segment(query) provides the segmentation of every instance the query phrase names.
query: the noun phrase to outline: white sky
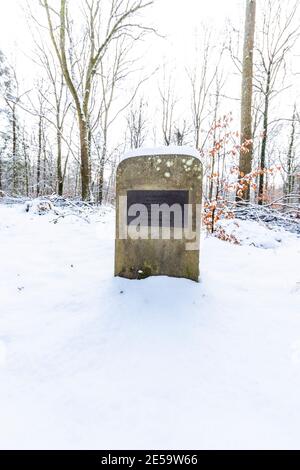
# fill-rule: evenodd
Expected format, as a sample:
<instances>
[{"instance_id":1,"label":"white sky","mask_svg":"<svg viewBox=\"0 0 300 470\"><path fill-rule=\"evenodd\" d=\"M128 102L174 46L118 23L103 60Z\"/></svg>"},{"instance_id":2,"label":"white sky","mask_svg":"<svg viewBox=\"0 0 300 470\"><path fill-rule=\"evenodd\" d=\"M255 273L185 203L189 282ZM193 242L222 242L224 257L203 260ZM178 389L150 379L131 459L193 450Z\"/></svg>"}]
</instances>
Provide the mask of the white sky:
<instances>
[{"instance_id":1,"label":"white sky","mask_svg":"<svg viewBox=\"0 0 300 470\"><path fill-rule=\"evenodd\" d=\"M243 0L154 0L154 5L149 9L145 10L145 19L144 24L153 26L164 38L149 35L144 43L139 45L137 54L143 56L143 70L141 74L149 75L153 70L165 63L169 63L171 69L176 71L176 85L179 98L185 108L185 112L189 111L189 93L186 89L187 82L185 67L192 63L195 51L195 34L202 24L212 25L218 30L224 30L227 21L230 17L237 27L239 18L243 18ZM32 11L38 15L41 10L38 0L0 0L0 48L7 57L9 61L16 69L21 90L26 90L32 88L32 82L39 73L39 69L32 61L34 46L31 33L23 10L28 3ZM149 110L150 115L154 117L158 95L158 84L159 76L156 74L151 81L146 83L144 92L154 109ZM71 4L80 0L69 0ZM137 77L132 75L132 79L136 82ZM132 87L136 87L136 83L132 83Z\"/></svg>"},{"instance_id":2,"label":"white sky","mask_svg":"<svg viewBox=\"0 0 300 470\"><path fill-rule=\"evenodd\" d=\"M245 0L155 0L152 9L148 9L145 23L153 26L163 35L164 39L150 36L146 43L140 46L144 59L144 67L154 68L167 61L174 65L176 77L176 84L186 106L186 112L189 110L188 96L184 86L186 86L186 76L183 81L184 67L190 62L195 50L195 33L203 24L215 27L216 31L224 31L228 20L238 29L243 30ZM0 0L0 48L8 58L10 63L16 66L19 80L26 83L25 87L36 77L37 67L30 59L33 55L33 43L23 10L26 5L26 0ZM291 110L295 99L299 94L299 86L297 86L297 77L295 75L293 88L281 95L275 106L281 106L281 114L291 115ZM236 72L231 62L228 67L230 74L226 88L226 94L238 98L240 94L240 76ZM157 77L156 82L152 81L148 86L146 94L150 101L155 102L155 93L157 93ZM238 101L226 100L225 105L225 112L236 110L236 120L238 129ZM33 11L40 8L37 0L27 0ZM300 72L299 56L295 53L294 68ZM257 11L262 7L262 1L258 0ZM78 0L69 0L71 4Z\"/></svg>"},{"instance_id":3,"label":"white sky","mask_svg":"<svg viewBox=\"0 0 300 470\"><path fill-rule=\"evenodd\" d=\"M159 61L165 56L176 56L178 63L184 62L194 41L194 33L201 23L215 25L217 29L225 28L226 18L231 18L235 25L239 23L239 18L243 18L243 0L155 0L154 5L148 12L149 21L161 34L165 36L165 40L156 41L157 47L156 53L152 59ZM32 44L31 34L26 23L23 7L27 4L25 0L0 0L0 47L12 62L22 65L27 63L26 55L31 56ZM27 0L33 11L35 6L39 9L38 0ZM30 74L30 68L22 71ZM77 0L70 0L71 4Z\"/></svg>"}]
</instances>

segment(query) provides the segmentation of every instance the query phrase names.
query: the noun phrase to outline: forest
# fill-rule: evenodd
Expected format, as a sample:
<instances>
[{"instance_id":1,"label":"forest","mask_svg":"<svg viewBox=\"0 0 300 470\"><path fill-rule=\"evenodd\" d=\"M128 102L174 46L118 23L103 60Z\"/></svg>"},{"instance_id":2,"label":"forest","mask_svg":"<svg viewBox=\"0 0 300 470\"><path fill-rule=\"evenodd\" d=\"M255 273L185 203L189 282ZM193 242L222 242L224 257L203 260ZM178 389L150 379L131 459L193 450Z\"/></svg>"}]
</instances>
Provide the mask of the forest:
<instances>
[{"instance_id":1,"label":"forest","mask_svg":"<svg viewBox=\"0 0 300 470\"><path fill-rule=\"evenodd\" d=\"M32 50L27 51L34 68L34 77L24 79L24 72L17 69L4 50L0 51L0 98L1 102L0 167L0 194L13 197L54 196L88 201L99 204L114 202L115 170L123 154L128 150L144 146L188 145L197 148L204 167L204 184L205 218L210 226L239 202L275 209L291 218L299 217L300 184L298 76L299 38L299 5L297 1L263 0L247 2L243 20L237 25L225 18L222 28L200 23L194 34L194 50L185 63L176 63L176 51L172 51L159 63L145 61L144 52L155 53L154 45L169 40L148 18L154 2L146 0L114 0L105 2L98 0L84 0L71 5L69 1L40 0L28 3L23 12L32 37Z\"/></svg>"}]
</instances>

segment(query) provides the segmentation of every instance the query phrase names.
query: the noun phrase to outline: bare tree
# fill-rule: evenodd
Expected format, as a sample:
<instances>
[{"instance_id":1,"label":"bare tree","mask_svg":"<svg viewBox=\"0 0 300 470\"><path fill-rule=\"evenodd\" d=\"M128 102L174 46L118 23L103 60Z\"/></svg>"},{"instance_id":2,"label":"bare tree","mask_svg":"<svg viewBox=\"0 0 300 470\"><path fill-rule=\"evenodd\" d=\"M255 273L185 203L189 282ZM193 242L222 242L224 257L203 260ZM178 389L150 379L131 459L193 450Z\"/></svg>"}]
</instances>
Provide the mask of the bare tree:
<instances>
[{"instance_id":1,"label":"bare tree","mask_svg":"<svg viewBox=\"0 0 300 470\"><path fill-rule=\"evenodd\" d=\"M24 161L24 173L25 193L28 198L29 194L29 190L30 170L30 161L29 154L28 150L29 150L28 138L25 132L25 126L23 126L22 141L22 146Z\"/></svg>"},{"instance_id":2,"label":"bare tree","mask_svg":"<svg viewBox=\"0 0 300 470\"><path fill-rule=\"evenodd\" d=\"M3 164L4 156L6 152L8 145L9 140L7 135L3 133L4 135L5 136L1 136L0 155L0 190L1 192L4 188L3 176L4 174L4 166Z\"/></svg>"},{"instance_id":3,"label":"bare tree","mask_svg":"<svg viewBox=\"0 0 300 470\"><path fill-rule=\"evenodd\" d=\"M109 160L114 161L114 153L116 150L116 143L109 151L109 139L111 130L119 118L133 102L141 86L154 72L147 76L136 79L133 87L127 91L125 97L122 89L122 85L129 77L136 59L130 59L130 53L136 40L140 39L140 34L132 38L128 39L123 36L116 40L109 57L103 57L100 62L97 76L98 80L95 84L95 86L91 101L90 128L90 149L93 149L98 158L97 186L98 188L97 195L98 201L101 205L103 198L104 176L105 165Z\"/></svg>"},{"instance_id":4,"label":"bare tree","mask_svg":"<svg viewBox=\"0 0 300 470\"><path fill-rule=\"evenodd\" d=\"M42 159L45 154L45 120L47 101L46 97L47 95L47 90L45 87L43 80L37 82L36 89L37 87L37 99L38 103L36 109L36 114L38 119L37 142L37 152L36 175L36 196L38 197L41 193L42 188L45 183L44 176L45 178L45 161L42 161Z\"/></svg>"},{"instance_id":5,"label":"bare tree","mask_svg":"<svg viewBox=\"0 0 300 470\"><path fill-rule=\"evenodd\" d=\"M199 150L203 150L203 143L200 138L201 134L201 127L204 121L208 116L206 109L208 102L210 91L214 81L222 56L224 49L224 44L216 55L212 55L215 47L212 43L211 34L205 26L203 29L203 35L202 46L200 50L196 46L196 61L192 70L188 70L187 72L191 88L191 103L194 134L194 141L195 147ZM214 62L213 66L210 65Z\"/></svg>"},{"instance_id":6,"label":"bare tree","mask_svg":"<svg viewBox=\"0 0 300 470\"><path fill-rule=\"evenodd\" d=\"M270 101L284 88L278 89L278 84L279 78L284 78L286 67L286 57L295 44L299 36L299 25L296 21L296 14L298 7L298 2L294 2L291 7L290 4L284 6L280 0L267 0L263 16L263 22L261 34L262 38L261 46L257 47L259 61L255 75L254 87L263 96L263 108L262 112L263 130L260 153L260 160L259 164L261 171L259 178L258 197L258 204L262 205L264 200L264 182L265 176L267 144L269 131L269 119Z\"/></svg>"},{"instance_id":7,"label":"bare tree","mask_svg":"<svg viewBox=\"0 0 300 470\"><path fill-rule=\"evenodd\" d=\"M189 129L187 123L187 122L184 118L182 122L183 123L178 123L178 122L174 124L174 143L179 146L185 145L186 141L185 143L187 137L189 133Z\"/></svg>"},{"instance_id":8,"label":"bare tree","mask_svg":"<svg viewBox=\"0 0 300 470\"><path fill-rule=\"evenodd\" d=\"M215 79L215 99L213 117L213 140L212 147L214 148L216 144L217 136L217 127L216 125L219 111L220 97L220 93L222 86L222 81L217 72ZM214 189L214 176L216 160L216 156L213 152L210 157L210 171L209 186L208 199L211 201L213 197ZM217 154L218 161L219 163L219 151Z\"/></svg>"},{"instance_id":9,"label":"bare tree","mask_svg":"<svg viewBox=\"0 0 300 470\"><path fill-rule=\"evenodd\" d=\"M176 104L177 100L175 96L174 86L174 82L172 79L170 73L167 77L166 66L164 66L163 79L162 86L159 87L159 91L161 102L161 124L163 140L164 145L170 146L171 142L174 131L174 111Z\"/></svg>"},{"instance_id":10,"label":"bare tree","mask_svg":"<svg viewBox=\"0 0 300 470\"><path fill-rule=\"evenodd\" d=\"M90 108L92 88L98 70L104 56L109 53L110 46L117 39L123 36L133 36L135 30L144 30L148 29L132 21L141 10L150 5L153 1L141 0L111 0L109 14L105 16L102 2L98 0L84 0L83 5L83 15L85 23L84 32L84 37L81 43L81 49L78 53L74 45L75 39L72 29L72 23L68 0L60 0L60 9L58 13L51 5L48 0L40 0L41 4L45 10L51 40L67 86L73 99L77 114L80 142L82 199L88 199L90 195L90 163L89 159L90 151L89 146L90 140L89 136L90 128ZM106 25L102 23L106 17Z\"/></svg>"},{"instance_id":11,"label":"bare tree","mask_svg":"<svg viewBox=\"0 0 300 470\"><path fill-rule=\"evenodd\" d=\"M296 126L298 118L297 117L297 111L296 104L294 104L293 112L291 122L291 128L290 132L288 150L287 154L286 173L286 180L284 186L284 192L286 196L290 195L293 193L295 185L295 180L297 169L297 162L295 156L295 142Z\"/></svg>"},{"instance_id":12,"label":"bare tree","mask_svg":"<svg viewBox=\"0 0 300 470\"><path fill-rule=\"evenodd\" d=\"M17 77L16 70L10 66L11 72L11 80L7 87L4 97L6 104L10 111L9 115L9 119L11 126L10 140L11 144L12 175L12 189L14 193L18 192L20 188L21 172L22 168L21 155L21 150L19 146L20 129L18 115L18 107L20 107L21 103L23 97L28 94L28 91L20 92L19 82Z\"/></svg>"},{"instance_id":13,"label":"bare tree","mask_svg":"<svg viewBox=\"0 0 300 470\"><path fill-rule=\"evenodd\" d=\"M49 106L49 112L47 116L47 121L55 128L56 136L56 145L57 149L56 154L56 190L59 196L63 196L63 188L64 184L65 170L67 163L67 159L63 162L64 125L71 104L64 78L60 68L58 68L51 51L47 50L42 42L36 42L38 60L43 66L46 72L46 75L50 83L53 97L53 104L50 95L47 99Z\"/></svg>"},{"instance_id":14,"label":"bare tree","mask_svg":"<svg viewBox=\"0 0 300 470\"><path fill-rule=\"evenodd\" d=\"M138 148L142 146L145 140L147 134L146 125L146 119L144 110L147 104L145 103L144 98L140 98L136 106L132 105L128 114L127 119L127 127L129 131L130 145L131 148Z\"/></svg>"},{"instance_id":15,"label":"bare tree","mask_svg":"<svg viewBox=\"0 0 300 470\"><path fill-rule=\"evenodd\" d=\"M167 72L165 65L164 67L162 84L159 87L159 92L161 104L160 108L161 116L161 127L163 144L167 146L174 144L180 146L184 145L186 139L190 131L190 126L188 126L187 121L177 112L179 101L176 95L175 85L175 81L172 75L172 72ZM175 109L177 115L175 117Z\"/></svg>"}]
</instances>

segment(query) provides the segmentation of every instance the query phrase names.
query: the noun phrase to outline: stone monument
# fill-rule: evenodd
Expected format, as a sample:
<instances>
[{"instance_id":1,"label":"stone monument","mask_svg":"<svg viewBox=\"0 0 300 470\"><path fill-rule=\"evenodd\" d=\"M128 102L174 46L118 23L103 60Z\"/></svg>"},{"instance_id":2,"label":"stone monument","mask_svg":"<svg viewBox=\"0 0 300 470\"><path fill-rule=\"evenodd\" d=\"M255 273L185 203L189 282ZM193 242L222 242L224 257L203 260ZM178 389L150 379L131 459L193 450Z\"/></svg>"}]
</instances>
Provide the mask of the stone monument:
<instances>
[{"instance_id":1,"label":"stone monument","mask_svg":"<svg viewBox=\"0 0 300 470\"><path fill-rule=\"evenodd\" d=\"M187 278L198 281L199 275L199 248L202 184L202 165L198 157L198 153L195 149L183 147L165 147L156 149L138 149L126 156L118 165L116 177L116 229L115 252L115 275L131 279L140 279L154 275L162 275Z\"/></svg>"}]
</instances>

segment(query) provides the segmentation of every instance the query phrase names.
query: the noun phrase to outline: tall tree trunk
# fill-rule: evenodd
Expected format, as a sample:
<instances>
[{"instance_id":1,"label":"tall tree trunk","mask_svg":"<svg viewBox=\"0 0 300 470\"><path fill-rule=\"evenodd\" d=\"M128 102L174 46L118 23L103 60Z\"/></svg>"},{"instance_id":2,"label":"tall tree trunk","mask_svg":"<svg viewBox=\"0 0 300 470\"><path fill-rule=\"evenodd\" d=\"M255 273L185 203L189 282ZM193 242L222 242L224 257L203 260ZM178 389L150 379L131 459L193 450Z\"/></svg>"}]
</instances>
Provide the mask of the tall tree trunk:
<instances>
[{"instance_id":1,"label":"tall tree trunk","mask_svg":"<svg viewBox=\"0 0 300 470\"><path fill-rule=\"evenodd\" d=\"M16 110L16 106L17 105L13 104L12 111L12 147L13 167L13 192L16 193L17 189L17 160L17 123Z\"/></svg>"},{"instance_id":2,"label":"tall tree trunk","mask_svg":"<svg viewBox=\"0 0 300 470\"><path fill-rule=\"evenodd\" d=\"M89 156L89 150L88 127L85 119L81 113L79 119L79 129L80 141L81 171L81 186L82 192L81 190L83 200L88 200L90 196L90 179Z\"/></svg>"},{"instance_id":3,"label":"tall tree trunk","mask_svg":"<svg viewBox=\"0 0 300 470\"><path fill-rule=\"evenodd\" d=\"M268 134L268 124L269 104L270 92L271 72L270 67L267 73L267 81L266 85L264 105L263 122L263 134L261 146L260 164L260 168L261 172L259 176L258 201L258 205L263 205L264 193L264 172L266 165L266 149Z\"/></svg>"},{"instance_id":4,"label":"tall tree trunk","mask_svg":"<svg viewBox=\"0 0 300 470\"><path fill-rule=\"evenodd\" d=\"M241 128L240 139L241 147L246 141L251 141L247 145L247 152L241 150L239 157L239 178L251 172L253 151L252 136L252 96L253 74L253 52L254 44L255 22L256 0L246 0L246 5L245 28L244 35L243 58L242 83L241 102ZM250 198L250 189L248 185L247 188L243 190L242 199L248 201Z\"/></svg>"},{"instance_id":5,"label":"tall tree trunk","mask_svg":"<svg viewBox=\"0 0 300 470\"><path fill-rule=\"evenodd\" d=\"M2 189L2 157L0 152L0 192Z\"/></svg>"},{"instance_id":6,"label":"tall tree trunk","mask_svg":"<svg viewBox=\"0 0 300 470\"><path fill-rule=\"evenodd\" d=\"M104 136L104 141L100 160L99 177L99 182L98 191L99 189L98 196L98 203L101 205L103 202L103 197L104 177L104 173L105 161L107 149L107 142L106 144L107 138L107 134L105 129Z\"/></svg>"},{"instance_id":7,"label":"tall tree trunk","mask_svg":"<svg viewBox=\"0 0 300 470\"><path fill-rule=\"evenodd\" d=\"M99 180L98 191L99 189L98 200L99 204L101 205L103 201L103 196L104 178L104 159L102 156L100 161L99 176Z\"/></svg>"},{"instance_id":8,"label":"tall tree trunk","mask_svg":"<svg viewBox=\"0 0 300 470\"><path fill-rule=\"evenodd\" d=\"M209 186L209 193L208 197L209 201L211 201L213 196L214 182L213 178L215 163L215 154L213 153L211 157L211 172ZM216 141L216 125L217 115L219 103L219 89L217 89L214 113L214 126L213 143L213 147L215 147Z\"/></svg>"},{"instance_id":9,"label":"tall tree trunk","mask_svg":"<svg viewBox=\"0 0 300 470\"><path fill-rule=\"evenodd\" d=\"M62 132L61 128L59 124L59 120L58 119L57 126L57 191L59 196L63 196L63 182L62 163L62 145L61 132Z\"/></svg>"},{"instance_id":10,"label":"tall tree trunk","mask_svg":"<svg viewBox=\"0 0 300 470\"><path fill-rule=\"evenodd\" d=\"M76 198L78 194L78 190L80 175L80 166L79 164L77 168L76 166L75 175L75 187L74 192Z\"/></svg>"},{"instance_id":11,"label":"tall tree trunk","mask_svg":"<svg viewBox=\"0 0 300 470\"><path fill-rule=\"evenodd\" d=\"M40 183L41 167L41 163L42 143L42 116L39 117L38 137L38 146L37 165L37 169L36 188L36 192L37 198L40 194Z\"/></svg>"},{"instance_id":12,"label":"tall tree trunk","mask_svg":"<svg viewBox=\"0 0 300 470\"><path fill-rule=\"evenodd\" d=\"M73 99L77 114L80 139L81 176L82 198L86 200L90 198L90 170L88 137L89 119L91 112L91 106L90 99L93 92L93 85L103 57L109 54L109 45L116 42L119 38L134 37L133 30L140 30L145 31L151 29L136 23L134 19L138 13L153 2L145 0L130 1L126 0L107 2L111 4L107 16L101 1L85 1L81 17L84 18L83 35L81 36L86 44L85 52L75 62L79 62L75 68L73 59L74 47L72 31L73 18L70 14L72 1L62 0L55 3L59 11L54 10L53 3L47 0L39 2L45 10L51 40L66 84ZM99 38L99 28L103 33ZM76 44L79 39L76 33ZM76 68L79 72L76 78ZM75 26L74 30L79 31Z\"/></svg>"},{"instance_id":13,"label":"tall tree trunk","mask_svg":"<svg viewBox=\"0 0 300 470\"><path fill-rule=\"evenodd\" d=\"M23 137L23 146L24 162L25 180L25 187L26 195L28 198L29 194L29 178L28 159L26 145L24 135Z\"/></svg>"},{"instance_id":14,"label":"tall tree trunk","mask_svg":"<svg viewBox=\"0 0 300 470\"><path fill-rule=\"evenodd\" d=\"M103 201L103 197L104 177L104 171L105 163L107 152L107 137L108 139L107 130L108 128L107 123L108 119L108 115L106 112L105 116L103 128L103 143L100 161L99 175L98 194L98 203L101 205Z\"/></svg>"},{"instance_id":15,"label":"tall tree trunk","mask_svg":"<svg viewBox=\"0 0 300 470\"><path fill-rule=\"evenodd\" d=\"M46 194L47 190L46 174L47 174L46 170L47 160L46 150L45 141L43 144L43 194Z\"/></svg>"},{"instance_id":16,"label":"tall tree trunk","mask_svg":"<svg viewBox=\"0 0 300 470\"><path fill-rule=\"evenodd\" d=\"M294 180L293 171L294 149L295 128L296 110L296 105L294 105L294 109L293 112L291 129L290 140L288 151L287 160L287 178L286 191L286 195L287 195L293 192Z\"/></svg>"}]
</instances>

